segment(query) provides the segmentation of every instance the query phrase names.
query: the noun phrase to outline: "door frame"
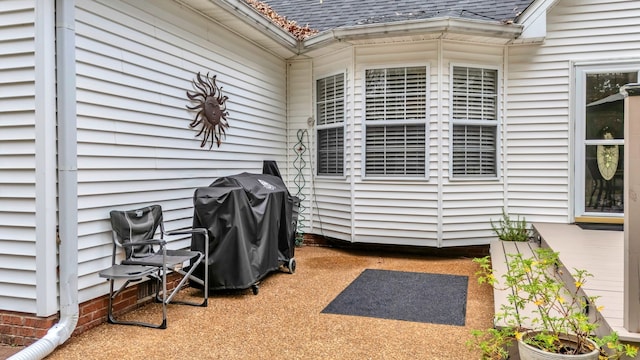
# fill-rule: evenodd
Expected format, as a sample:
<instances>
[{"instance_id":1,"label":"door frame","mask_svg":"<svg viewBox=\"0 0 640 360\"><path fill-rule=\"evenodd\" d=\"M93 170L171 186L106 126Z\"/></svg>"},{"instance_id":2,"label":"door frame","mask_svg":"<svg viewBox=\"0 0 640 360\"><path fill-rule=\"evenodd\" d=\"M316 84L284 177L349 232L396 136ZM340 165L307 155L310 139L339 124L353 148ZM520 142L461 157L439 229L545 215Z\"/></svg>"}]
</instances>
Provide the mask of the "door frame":
<instances>
[{"instance_id":1,"label":"door frame","mask_svg":"<svg viewBox=\"0 0 640 360\"><path fill-rule=\"evenodd\" d=\"M586 89L586 78L587 74L623 72L638 72L638 78L640 82L640 59L626 61L612 62L573 63L573 89L574 99L572 107L574 112L573 121L573 129L574 133L573 140L574 151L573 158L573 176L574 180L573 197L573 215L576 222L624 223L624 213L586 212L585 207L585 175L586 171L585 166L585 145L596 145L603 142L602 140L587 140L585 127L586 117L585 105ZM619 145L624 145L624 139L614 139L608 143Z\"/></svg>"}]
</instances>

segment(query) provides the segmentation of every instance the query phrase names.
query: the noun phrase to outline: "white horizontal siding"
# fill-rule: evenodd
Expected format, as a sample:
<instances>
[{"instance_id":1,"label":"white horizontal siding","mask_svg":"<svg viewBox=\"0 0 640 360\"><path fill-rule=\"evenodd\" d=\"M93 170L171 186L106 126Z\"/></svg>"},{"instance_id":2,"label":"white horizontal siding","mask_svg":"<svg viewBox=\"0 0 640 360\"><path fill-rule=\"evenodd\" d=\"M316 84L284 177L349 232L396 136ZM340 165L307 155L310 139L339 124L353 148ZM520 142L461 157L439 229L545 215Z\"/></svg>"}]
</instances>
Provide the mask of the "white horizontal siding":
<instances>
[{"instance_id":1,"label":"white horizontal siding","mask_svg":"<svg viewBox=\"0 0 640 360\"><path fill-rule=\"evenodd\" d=\"M157 202L163 206L166 229L191 226L193 213L193 195L195 188L210 185L217 177L245 172L262 172L262 160L276 160L285 171L287 158L286 113L286 63L214 23L168 0L153 2L79 0L76 8L78 155L79 285L81 302L105 293L107 288L96 272L109 265L111 237L108 214L111 209L128 209ZM214 144L212 150L200 148L201 138L194 138L199 129L188 128L196 113L185 108L191 104L185 95L197 73L217 75L217 83L228 98L226 102L230 127L220 149ZM175 248L190 246L190 239L183 236L169 245Z\"/></svg>"},{"instance_id":2,"label":"white horizontal siding","mask_svg":"<svg viewBox=\"0 0 640 360\"><path fill-rule=\"evenodd\" d=\"M436 41L422 41L413 43L386 45L362 45L354 48L355 55L353 116L350 120L353 124L353 174L354 178L353 191L353 241L375 243L421 245L436 246L438 239L438 202L437 198L438 188L436 174L439 152L437 145L438 108L437 89L437 70L438 48ZM428 88L428 109L427 170L429 177L422 180L390 180L384 181L363 178L363 149L364 136L362 123L364 110L363 77L365 69L373 67L417 66L422 65L429 67Z\"/></svg>"},{"instance_id":3,"label":"white horizontal siding","mask_svg":"<svg viewBox=\"0 0 640 360\"><path fill-rule=\"evenodd\" d=\"M449 115L449 71L451 63L502 69L504 49L500 46L491 46L449 41L421 41L412 43L387 45L366 45L356 46L352 49L314 59L314 74L331 73L343 66L353 70L353 80L348 93L353 93L353 98L348 98L347 107L352 113L348 118L346 179L334 179L324 184L322 178L317 177L314 184L319 216L314 217L314 224L319 225L319 229L313 229L341 239L363 242L416 245L421 246L452 246L487 243L493 236L488 219L499 217L504 203L505 190L502 180L479 181L448 181L449 137L448 133ZM425 180L388 180L366 179L362 177L363 137L362 131L363 111L362 76L366 68L384 66L406 66L421 64L429 66L429 91L428 176ZM354 55L354 64L344 63L337 59L348 59L350 53ZM350 224L352 234L347 233Z\"/></svg>"},{"instance_id":4,"label":"white horizontal siding","mask_svg":"<svg viewBox=\"0 0 640 360\"><path fill-rule=\"evenodd\" d=\"M330 53L313 59L312 86L313 96L311 104L311 111L312 117L316 122L315 113L315 84L318 79L340 74L345 74L345 133L344 176L333 177L317 176L311 184L311 210L312 214L310 223L312 232L344 240L351 240L351 234L353 229L352 214L352 193L351 189L352 145L351 139L353 135L351 121L352 113L354 77L353 70L353 56L351 48ZM315 145L311 150L313 173L317 170L314 166L317 154ZM316 138L315 123L309 133L314 144Z\"/></svg>"},{"instance_id":5,"label":"white horizontal siding","mask_svg":"<svg viewBox=\"0 0 640 360\"><path fill-rule=\"evenodd\" d=\"M12 1L3 4L0 8L0 55L3 59L0 63L0 305L0 310L35 312L36 276L36 216L35 212L36 178L36 164L35 157L36 149L35 102L35 16L34 1Z\"/></svg>"},{"instance_id":6,"label":"white horizontal siding","mask_svg":"<svg viewBox=\"0 0 640 360\"><path fill-rule=\"evenodd\" d=\"M78 0L76 10L78 93L79 267L80 301L104 294L107 288L95 273L109 264L110 234L108 210L161 202L169 229L191 225L193 189L210 184L215 178L244 171L260 171L264 160L277 160L292 193L296 194L293 146L301 129L309 131L308 166L305 170L307 203L313 213L308 228L315 233L352 241L433 246L451 246L486 243L493 236L487 219L497 219L505 203L510 213L525 215L528 221L568 222L572 206L572 64L586 62L640 61L640 30L638 1L606 0L561 0L549 13L545 43L508 47L508 59L503 59L503 47L462 41L416 39L402 43L359 45L311 59L293 59L287 62L169 0L141 3L134 1ZM0 284L0 304L11 304L9 310L33 312L36 305L36 241L37 145L35 69L38 63L35 47L33 1L12 1L0 11L0 74L0 261ZM362 179L362 77L366 67L429 64L430 113L428 139L428 178L420 181ZM449 71L451 63L499 68L507 83L506 97L503 146L499 151L505 165L502 178L492 181L449 181ZM343 71L347 73L347 123L344 179L312 177L314 158L314 130L307 125L307 119L314 116L313 79ZM217 74L227 100L230 126L222 148L199 149L200 141L188 124L194 118L185 95L196 72ZM188 246L188 238L171 243L176 247Z\"/></svg>"},{"instance_id":7,"label":"white horizontal siding","mask_svg":"<svg viewBox=\"0 0 640 360\"><path fill-rule=\"evenodd\" d=\"M503 177L481 181L475 180L449 180L450 148L451 140L449 131L450 127L450 108L451 96L450 71L452 66L488 67L499 71L499 88L498 121L501 126L504 119L504 111L502 79L504 70L503 65L503 47L463 42L443 42L442 85L442 157L443 163L442 174L443 178L442 197L442 223L441 242L442 246L475 245L488 243L494 236L490 224L490 219L496 219L500 216L505 197ZM498 145L498 159L502 160L503 154L500 145Z\"/></svg>"},{"instance_id":8,"label":"white horizontal siding","mask_svg":"<svg viewBox=\"0 0 640 360\"><path fill-rule=\"evenodd\" d=\"M506 128L507 132L507 167L508 199L506 204L510 213L516 213L526 217L528 221L539 221L566 222L569 214L569 191L570 125L568 121L569 111L569 64L567 60L551 59L541 62L530 53L537 50L539 46L509 48L509 66L508 83L509 91Z\"/></svg>"},{"instance_id":9,"label":"white horizontal siding","mask_svg":"<svg viewBox=\"0 0 640 360\"><path fill-rule=\"evenodd\" d=\"M347 123L354 139L348 153L354 160L351 173L354 177L352 195L353 241L448 246L488 243L494 236L488 219L498 219L504 206L513 214L521 214L534 221L568 222L572 206L572 164L571 82L572 62L637 58L640 38L637 20L640 9L633 1L560 1L550 12L547 37L544 43L508 47L508 58L503 58L505 48L466 41L442 41L440 54L437 41L422 41L388 44L360 44L341 52L354 55L353 101L348 106L354 109ZM376 181L362 178L362 72L369 66L402 66L424 62L430 65L430 85L429 178L416 186L410 181ZM484 181L448 180L449 146L449 69L452 64L498 68L502 79L500 113L502 135L499 156L502 165L499 179ZM323 192L322 197L331 216L336 216L339 192ZM314 69L321 69L324 63L322 58L314 59ZM340 239L347 236L337 225L330 229L340 234ZM335 220L344 223L346 216ZM423 194L432 194L428 199Z\"/></svg>"},{"instance_id":10,"label":"white horizontal siding","mask_svg":"<svg viewBox=\"0 0 640 360\"><path fill-rule=\"evenodd\" d=\"M573 105L572 64L581 62L606 63L623 59L640 59L640 25L637 20L640 15L640 8L637 1L600 0L563 0L551 9L547 17L547 35L544 44L509 47L509 72L508 77L509 95L507 128L508 186L508 205L511 212L526 215L528 220L542 222L568 222L572 220L573 200L573 123Z\"/></svg>"}]
</instances>

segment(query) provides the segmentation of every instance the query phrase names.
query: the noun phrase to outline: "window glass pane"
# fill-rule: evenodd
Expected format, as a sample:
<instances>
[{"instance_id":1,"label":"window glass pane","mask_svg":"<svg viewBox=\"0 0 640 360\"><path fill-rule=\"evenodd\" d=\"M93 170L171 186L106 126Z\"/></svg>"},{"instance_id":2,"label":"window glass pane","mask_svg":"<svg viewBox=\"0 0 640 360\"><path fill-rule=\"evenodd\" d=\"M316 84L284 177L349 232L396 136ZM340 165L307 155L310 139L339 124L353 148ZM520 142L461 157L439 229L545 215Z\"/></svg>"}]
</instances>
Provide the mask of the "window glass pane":
<instances>
[{"instance_id":1,"label":"window glass pane","mask_svg":"<svg viewBox=\"0 0 640 360\"><path fill-rule=\"evenodd\" d=\"M452 131L452 177L460 177L497 176L497 121L498 117L497 106L498 81L497 70L465 67L453 67L452 76ZM468 125L469 120L478 121L479 125ZM460 124L461 120L468 123Z\"/></svg>"},{"instance_id":2,"label":"window glass pane","mask_svg":"<svg viewBox=\"0 0 640 360\"><path fill-rule=\"evenodd\" d=\"M343 175L343 162L344 152L343 131L342 127L338 128L318 129L318 158L317 171L318 175Z\"/></svg>"},{"instance_id":3,"label":"window glass pane","mask_svg":"<svg viewBox=\"0 0 640 360\"><path fill-rule=\"evenodd\" d=\"M453 147L452 152L453 156L452 171L455 176L485 176L489 175L494 176L497 174L496 151L496 126L489 126L453 125Z\"/></svg>"},{"instance_id":4,"label":"window glass pane","mask_svg":"<svg viewBox=\"0 0 640 360\"><path fill-rule=\"evenodd\" d=\"M317 159L318 163L317 170L318 175L343 175L344 171L344 131L345 101L344 96L345 92L344 87L345 85L344 74L340 74L323 78L316 81L316 122L319 127L317 130Z\"/></svg>"},{"instance_id":5,"label":"window glass pane","mask_svg":"<svg viewBox=\"0 0 640 360\"><path fill-rule=\"evenodd\" d=\"M400 176L404 175L425 176L425 161L427 106L427 74L426 67L407 67L380 69L370 69L365 71L365 122L388 122L382 126L378 123L366 126L365 142L366 150L366 158L365 171L367 175L386 176ZM401 124L409 121L413 124ZM421 122L415 125L416 120Z\"/></svg>"},{"instance_id":6,"label":"window glass pane","mask_svg":"<svg viewBox=\"0 0 640 360\"><path fill-rule=\"evenodd\" d=\"M590 212L623 213L624 161L624 145L587 145L585 151L586 156L585 177L585 211Z\"/></svg>"},{"instance_id":7,"label":"window glass pane","mask_svg":"<svg viewBox=\"0 0 640 360\"><path fill-rule=\"evenodd\" d=\"M373 97L382 96L386 93L385 89L386 85L386 73L385 69L370 69L366 71L366 97Z\"/></svg>"},{"instance_id":8,"label":"window glass pane","mask_svg":"<svg viewBox=\"0 0 640 360\"><path fill-rule=\"evenodd\" d=\"M399 125L377 126L367 126L366 149L366 173L369 175L380 175L384 176L403 175L425 175L425 124L417 125Z\"/></svg>"},{"instance_id":9,"label":"window glass pane","mask_svg":"<svg viewBox=\"0 0 640 360\"><path fill-rule=\"evenodd\" d=\"M458 67L454 67L453 72L452 97L453 119L478 120L497 120L497 70L474 68Z\"/></svg>"},{"instance_id":10,"label":"window glass pane","mask_svg":"<svg viewBox=\"0 0 640 360\"><path fill-rule=\"evenodd\" d=\"M340 74L335 76L325 78L317 80L316 85L316 97L317 101L316 106L316 121L318 125L323 125L337 123L342 123L344 120L344 75Z\"/></svg>"},{"instance_id":11,"label":"window glass pane","mask_svg":"<svg viewBox=\"0 0 640 360\"><path fill-rule=\"evenodd\" d=\"M626 73L608 73L586 74L586 105L586 139L624 139L624 106L623 97L619 92L620 87L629 83L636 83L638 79L637 72L630 72Z\"/></svg>"}]
</instances>

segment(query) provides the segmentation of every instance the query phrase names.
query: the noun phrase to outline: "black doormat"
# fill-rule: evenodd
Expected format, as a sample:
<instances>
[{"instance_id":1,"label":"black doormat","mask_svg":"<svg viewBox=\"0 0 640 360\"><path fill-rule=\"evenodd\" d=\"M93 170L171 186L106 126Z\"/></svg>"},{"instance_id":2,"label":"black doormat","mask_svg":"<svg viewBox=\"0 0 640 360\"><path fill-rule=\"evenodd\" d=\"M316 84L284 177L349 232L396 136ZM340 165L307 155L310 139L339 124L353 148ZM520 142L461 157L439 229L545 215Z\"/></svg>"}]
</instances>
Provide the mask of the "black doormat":
<instances>
[{"instance_id":1,"label":"black doormat","mask_svg":"<svg viewBox=\"0 0 640 360\"><path fill-rule=\"evenodd\" d=\"M366 269L324 309L321 313L361 316L408 321L464 326L465 322L468 280L467 276Z\"/></svg>"},{"instance_id":2,"label":"black doormat","mask_svg":"<svg viewBox=\"0 0 640 360\"><path fill-rule=\"evenodd\" d=\"M577 223L578 226L583 229L588 230L601 230L618 231L622 231L625 229L624 228L623 224L619 224L599 223Z\"/></svg>"}]
</instances>

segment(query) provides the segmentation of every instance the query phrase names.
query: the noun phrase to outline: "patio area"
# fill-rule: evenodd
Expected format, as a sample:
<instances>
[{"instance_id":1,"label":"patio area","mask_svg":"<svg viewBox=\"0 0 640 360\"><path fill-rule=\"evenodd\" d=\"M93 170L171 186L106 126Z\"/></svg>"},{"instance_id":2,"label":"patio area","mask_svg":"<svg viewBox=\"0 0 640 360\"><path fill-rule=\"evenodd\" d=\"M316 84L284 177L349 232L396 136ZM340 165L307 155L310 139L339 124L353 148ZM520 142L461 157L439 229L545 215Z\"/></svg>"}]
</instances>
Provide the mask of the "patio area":
<instances>
[{"instance_id":1,"label":"patio area","mask_svg":"<svg viewBox=\"0 0 640 360\"><path fill-rule=\"evenodd\" d=\"M360 251L312 246L305 246L296 249L297 268L295 274L275 272L265 278L261 283L259 295L253 295L250 291L217 293L211 294L208 308L170 305L168 311L168 329L158 330L138 327L104 324L70 339L46 359L155 359L178 358L217 359L221 358L240 359L417 359L442 359L479 358L464 345L471 337L470 330L491 326L493 314L493 291L489 286L479 286L474 275L478 268L469 257L438 257L421 254ZM465 327L320 313L326 306L365 269L378 269L445 274L464 275L469 276ZM159 305L151 304L127 315L134 317L151 319L159 314ZM186 295L196 289L186 289L181 292Z\"/></svg>"},{"instance_id":2,"label":"patio area","mask_svg":"<svg viewBox=\"0 0 640 360\"><path fill-rule=\"evenodd\" d=\"M402 359L426 358L440 359L479 358L464 345L470 337L470 330L491 327L494 307L499 308L502 294L493 291L490 287L478 285L475 274L478 268L469 257L442 257L413 252L369 251L313 246L296 247L297 273L274 272L262 281L260 293L255 297L250 290L235 292L214 292L207 308L169 305L168 329L162 330L105 324L72 338L57 349L46 359L110 359L115 358L144 359L189 357L203 359L225 358L240 359L304 358L377 359L387 358ZM378 269L469 276L465 327L322 313L323 309L366 269ZM559 252L566 268L586 268L595 276L584 289L590 295L600 295L600 304L604 304L602 330L617 330L625 341L640 342L638 334L629 334L621 327L622 287L622 253L623 231L583 230L574 225L554 224L534 224L543 244ZM536 243L510 243L496 242L490 247L493 261L497 271L503 263L496 261L508 253L521 252L532 253ZM160 309L155 303L125 315L149 321L157 319ZM3 346L0 350L0 359L9 356L20 348ZM184 289L180 296L197 295L198 289Z\"/></svg>"}]
</instances>

